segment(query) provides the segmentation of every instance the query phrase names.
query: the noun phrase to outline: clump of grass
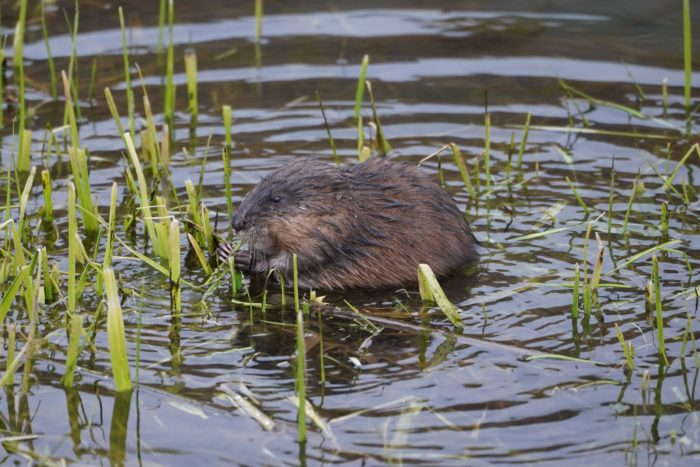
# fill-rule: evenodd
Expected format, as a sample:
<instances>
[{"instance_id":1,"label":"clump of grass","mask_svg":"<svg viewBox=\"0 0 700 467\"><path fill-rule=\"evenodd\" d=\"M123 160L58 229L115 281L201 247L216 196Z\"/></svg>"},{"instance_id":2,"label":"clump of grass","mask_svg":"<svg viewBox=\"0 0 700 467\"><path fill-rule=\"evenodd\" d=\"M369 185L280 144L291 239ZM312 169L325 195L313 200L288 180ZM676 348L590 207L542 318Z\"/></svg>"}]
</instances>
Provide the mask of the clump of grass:
<instances>
[{"instance_id":1,"label":"clump of grass","mask_svg":"<svg viewBox=\"0 0 700 467\"><path fill-rule=\"evenodd\" d=\"M452 304L446 296L429 265L420 263L418 271L419 292L422 299L427 302L436 303L440 309L447 317L455 328L462 329L464 325L458 309Z\"/></svg>"}]
</instances>

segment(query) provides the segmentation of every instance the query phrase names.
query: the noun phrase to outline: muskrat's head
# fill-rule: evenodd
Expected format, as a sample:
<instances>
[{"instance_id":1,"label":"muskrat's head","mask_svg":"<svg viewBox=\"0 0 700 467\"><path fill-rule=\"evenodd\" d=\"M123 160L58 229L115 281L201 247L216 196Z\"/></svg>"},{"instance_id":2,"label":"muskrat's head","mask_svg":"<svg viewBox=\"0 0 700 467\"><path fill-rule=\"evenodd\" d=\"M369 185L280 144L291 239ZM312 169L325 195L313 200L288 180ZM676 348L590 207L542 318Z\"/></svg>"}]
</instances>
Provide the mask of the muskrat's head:
<instances>
[{"instance_id":1,"label":"muskrat's head","mask_svg":"<svg viewBox=\"0 0 700 467\"><path fill-rule=\"evenodd\" d=\"M333 215L338 208L337 204L347 191L348 184L343 173L331 165L309 158L300 158L285 165L262 179L252 191L248 193L238 208L232 220L232 226L247 244L253 253L271 257L281 253L298 252L303 248L304 238L312 232L321 217Z\"/></svg>"}]
</instances>

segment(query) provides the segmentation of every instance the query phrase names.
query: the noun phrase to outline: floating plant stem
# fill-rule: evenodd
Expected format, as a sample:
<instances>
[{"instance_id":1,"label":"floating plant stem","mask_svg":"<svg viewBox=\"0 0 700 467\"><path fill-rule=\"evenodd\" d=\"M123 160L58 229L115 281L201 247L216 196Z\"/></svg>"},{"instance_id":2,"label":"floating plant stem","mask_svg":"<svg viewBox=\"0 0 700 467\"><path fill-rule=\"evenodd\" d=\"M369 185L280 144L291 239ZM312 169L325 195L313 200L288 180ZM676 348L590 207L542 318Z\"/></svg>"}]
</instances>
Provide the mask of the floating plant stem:
<instances>
[{"instance_id":1,"label":"floating plant stem","mask_svg":"<svg viewBox=\"0 0 700 467\"><path fill-rule=\"evenodd\" d=\"M429 265L420 263L418 271L419 293L424 302L435 302L441 310L455 327L461 329L463 328L463 321L457 308L449 300L442 289Z\"/></svg>"},{"instance_id":2,"label":"floating plant stem","mask_svg":"<svg viewBox=\"0 0 700 467\"><path fill-rule=\"evenodd\" d=\"M293 254L293 261L294 295L296 316L297 320L296 329L296 392L299 402L297 415L298 425L298 436L299 442L304 443L306 440L306 388L305 384L306 374L306 352L304 336L304 316L299 305L297 255Z\"/></svg>"},{"instance_id":3,"label":"floating plant stem","mask_svg":"<svg viewBox=\"0 0 700 467\"><path fill-rule=\"evenodd\" d=\"M681 159L668 177L666 177L664 184L664 189L667 190L671 188L677 174L680 169L694 152L700 157L700 143L694 143L691 147L684 155Z\"/></svg>"},{"instance_id":4,"label":"floating plant stem","mask_svg":"<svg viewBox=\"0 0 700 467\"><path fill-rule=\"evenodd\" d=\"M684 55L684 102L686 110L690 111L691 103L692 79L692 43L691 28L690 5L690 0L683 0L683 33Z\"/></svg>"},{"instance_id":5,"label":"floating plant stem","mask_svg":"<svg viewBox=\"0 0 700 467\"><path fill-rule=\"evenodd\" d=\"M659 353L664 361L665 365L669 365L665 350L664 329L663 314L661 300L661 294L659 276L659 266L657 258L655 254L652 258L653 266L652 275L655 303L655 310Z\"/></svg>"},{"instance_id":6,"label":"floating plant stem","mask_svg":"<svg viewBox=\"0 0 700 467\"><path fill-rule=\"evenodd\" d=\"M340 161L337 152L335 143L331 133L324 107L323 102L319 93L316 89L316 94L322 115L330 146L331 146L333 157L336 165L340 166Z\"/></svg>"},{"instance_id":7,"label":"floating plant stem","mask_svg":"<svg viewBox=\"0 0 700 467\"><path fill-rule=\"evenodd\" d=\"M55 70L55 66L51 51L46 22L45 7L45 1L40 2L41 14L41 19L42 33L45 45L51 85L51 93L53 100L57 99L58 94L57 83L57 79Z\"/></svg>"},{"instance_id":8,"label":"floating plant stem","mask_svg":"<svg viewBox=\"0 0 700 467\"><path fill-rule=\"evenodd\" d=\"M580 195L576 188L571 181L567 175L566 180L577 201L584 211L586 217L590 215L590 211L582 197Z\"/></svg>"},{"instance_id":9,"label":"floating plant stem","mask_svg":"<svg viewBox=\"0 0 700 467\"><path fill-rule=\"evenodd\" d=\"M131 69L129 59L128 47L124 17L121 5L118 9L122 40L123 60L125 83L125 91L127 100L127 104L129 127L129 131L132 139L135 139L135 106L133 90L131 86Z\"/></svg>"},{"instance_id":10,"label":"floating plant stem","mask_svg":"<svg viewBox=\"0 0 700 467\"><path fill-rule=\"evenodd\" d=\"M364 94L366 79L367 71L369 63L369 55L364 55L361 64L360 69L360 73L356 89L355 102L353 115L356 122L360 117L362 105L364 98Z\"/></svg>"},{"instance_id":11,"label":"floating plant stem","mask_svg":"<svg viewBox=\"0 0 700 467\"><path fill-rule=\"evenodd\" d=\"M126 349L126 341L124 329L124 324L114 271L110 268L106 268L103 272L105 287L108 312L107 323L107 327L110 357L116 392L130 391L132 388L131 378Z\"/></svg>"}]
</instances>

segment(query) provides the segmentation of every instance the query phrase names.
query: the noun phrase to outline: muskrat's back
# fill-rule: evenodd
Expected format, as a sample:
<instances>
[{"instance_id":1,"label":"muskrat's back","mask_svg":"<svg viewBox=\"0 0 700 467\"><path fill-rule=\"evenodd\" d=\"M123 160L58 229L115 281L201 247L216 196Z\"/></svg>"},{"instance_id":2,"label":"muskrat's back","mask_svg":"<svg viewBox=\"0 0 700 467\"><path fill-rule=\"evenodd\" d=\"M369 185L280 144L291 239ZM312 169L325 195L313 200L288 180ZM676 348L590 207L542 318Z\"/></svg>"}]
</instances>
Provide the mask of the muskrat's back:
<instances>
[{"instance_id":1,"label":"muskrat's back","mask_svg":"<svg viewBox=\"0 0 700 467\"><path fill-rule=\"evenodd\" d=\"M252 272L261 273L273 268L282 272L288 281L292 276L292 254L297 253L299 282L303 287L314 289L375 288L416 283L418 264L427 263L438 276L446 276L477 258L476 241L466 220L451 197L427 175L414 166L381 159L373 159L348 168L341 169L309 158L301 158L288 163L262 180L243 200L233 219L234 227L248 244L250 250L236 253L236 264ZM223 248L222 255L229 254L229 249Z\"/></svg>"}]
</instances>

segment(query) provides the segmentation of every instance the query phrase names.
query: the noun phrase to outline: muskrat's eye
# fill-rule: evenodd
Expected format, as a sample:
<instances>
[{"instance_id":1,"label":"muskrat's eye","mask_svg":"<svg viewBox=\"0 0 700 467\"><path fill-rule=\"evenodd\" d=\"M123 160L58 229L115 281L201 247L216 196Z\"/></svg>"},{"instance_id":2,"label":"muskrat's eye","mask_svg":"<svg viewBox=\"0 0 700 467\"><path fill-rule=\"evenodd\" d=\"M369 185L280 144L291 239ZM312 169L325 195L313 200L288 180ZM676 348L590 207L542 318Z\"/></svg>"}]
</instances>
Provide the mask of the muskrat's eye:
<instances>
[{"instance_id":1,"label":"muskrat's eye","mask_svg":"<svg viewBox=\"0 0 700 467\"><path fill-rule=\"evenodd\" d=\"M276 195L272 197L272 201L275 203L279 203L281 201L281 197L277 195Z\"/></svg>"}]
</instances>

